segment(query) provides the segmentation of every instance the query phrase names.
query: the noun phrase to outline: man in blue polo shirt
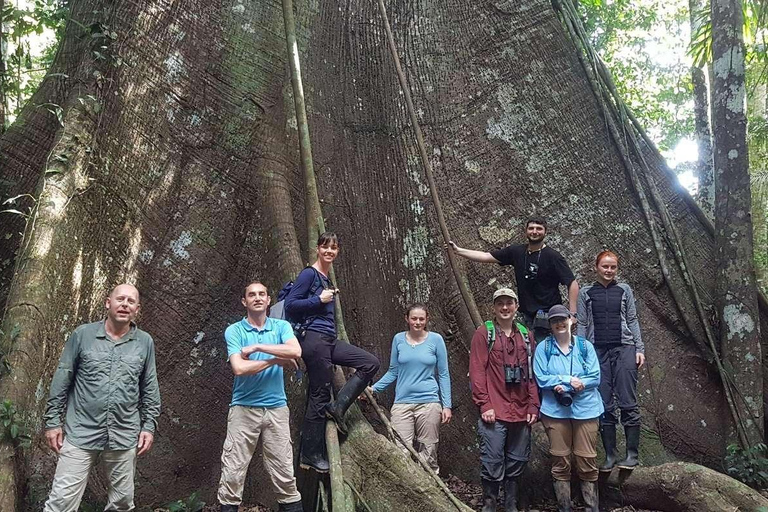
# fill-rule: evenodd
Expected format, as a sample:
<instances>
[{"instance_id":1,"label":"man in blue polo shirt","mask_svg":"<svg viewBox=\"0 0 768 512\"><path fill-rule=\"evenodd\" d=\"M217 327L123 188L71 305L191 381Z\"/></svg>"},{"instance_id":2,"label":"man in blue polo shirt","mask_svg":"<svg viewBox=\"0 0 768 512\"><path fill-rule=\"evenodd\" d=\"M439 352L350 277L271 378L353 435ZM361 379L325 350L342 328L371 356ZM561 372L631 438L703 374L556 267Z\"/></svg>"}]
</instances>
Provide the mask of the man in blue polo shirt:
<instances>
[{"instance_id":1,"label":"man in blue polo shirt","mask_svg":"<svg viewBox=\"0 0 768 512\"><path fill-rule=\"evenodd\" d=\"M228 327L225 332L229 361L234 374L233 396L228 415L227 433L221 460L222 472L218 492L218 498L222 512L236 512L241 502L246 473L260 437L262 441L264 466L270 477L280 510L284 512L303 512L301 496L297 489L293 466L292 444L290 439L289 416L283 378L283 368L297 368L296 359L301 357L301 349L289 323L283 320L268 318L266 314L270 301L266 286L259 282L252 282L245 287L242 303L247 312L247 317Z\"/></svg>"}]
</instances>

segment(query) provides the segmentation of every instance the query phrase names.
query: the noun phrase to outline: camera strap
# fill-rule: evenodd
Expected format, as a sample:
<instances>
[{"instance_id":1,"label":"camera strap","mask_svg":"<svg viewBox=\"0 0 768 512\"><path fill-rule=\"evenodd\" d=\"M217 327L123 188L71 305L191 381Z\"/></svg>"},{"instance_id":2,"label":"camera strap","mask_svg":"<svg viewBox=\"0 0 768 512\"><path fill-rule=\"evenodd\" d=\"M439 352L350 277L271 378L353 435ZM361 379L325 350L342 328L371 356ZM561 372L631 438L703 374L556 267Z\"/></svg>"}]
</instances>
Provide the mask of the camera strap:
<instances>
[{"instance_id":1,"label":"camera strap","mask_svg":"<svg viewBox=\"0 0 768 512\"><path fill-rule=\"evenodd\" d=\"M515 322L516 327L521 334L523 338L525 345L528 365L527 370L527 378L529 381L532 377L532 352L528 328L519 322ZM495 325L493 321L490 320L485 322L487 333L487 342L489 356L486 365L486 369L490 361L490 354L495 342ZM509 338L509 340L514 350L514 332ZM503 351L503 359L506 363L506 351Z\"/></svg>"},{"instance_id":2,"label":"camera strap","mask_svg":"<svg viewBox=\"0 0 768 512\"><path fill-rule=\"evenodd\" d=\"M581 357L582 367L585 374L588 370L587 358L588 356L588 352L583 338L576 336L572 336L573 348L571 351L571 373L572 371L572 365L574 353L577 349ZM553 335L549 335L544 341L545 345L545 353L548 365L551 358L552 352L556 348L554 347L555 341Z\"/></svg>"}]
</instances>

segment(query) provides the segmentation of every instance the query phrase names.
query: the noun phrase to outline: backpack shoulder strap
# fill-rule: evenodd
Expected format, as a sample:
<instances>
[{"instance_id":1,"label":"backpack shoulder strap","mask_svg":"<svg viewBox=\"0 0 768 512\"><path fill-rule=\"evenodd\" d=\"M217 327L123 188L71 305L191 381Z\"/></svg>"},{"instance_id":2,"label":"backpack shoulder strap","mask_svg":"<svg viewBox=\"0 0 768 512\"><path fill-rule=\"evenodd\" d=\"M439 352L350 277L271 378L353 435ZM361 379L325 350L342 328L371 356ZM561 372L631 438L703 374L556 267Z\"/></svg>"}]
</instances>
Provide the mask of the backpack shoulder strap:
<instances>
[{"instance_id":1,"label":"backpack shoulder strap","mask_svg":"<svg viewBox=\"0 0 768 512\"><path fill-rule=\"evenodd\" d=\"M544 341L544 345L545 353L547 364L548 364L551 358L551 352L552 348L551 343L551 336L547 336Z\"/></svg>"},{"instance_id":2,"label":"backpack shoulder strap","mask_svg":"<svg viewBox=\"0 0 768 512\"><path fill-rule=\"evenodd\" d=\"M492 349L494 345L495 341L495 327L493 321L489 320L485 322L485 324L487 331L487 342L489 354Z\"/></svg>"},{"instance_id":3,"label":"backpack shoulder strap","mask_svg":"<svg viewBox=\"0 0 768 512\"><path fill-rule=\"evenodd\" d=\"M588 369L587 360L588 352L584 338L576 336L576 341L578 345L579 353L580 351L582 361L582 365L585 372L585 374Z\"/></svg>"},{"instance_id":4,"label":"backpack shoulder strap","mask_svg":"<svg viewBox=\"0 0 768 512\"><path fill-rule=\"evenodd\" d=\"M527 371L529 380L531 379L532 369L532 353L530 340L529 336L529 332L526 326L518 322L516 322L517 329L521 334L525 343L527 359L528 367Z\"/></svg>"}]
</instances>

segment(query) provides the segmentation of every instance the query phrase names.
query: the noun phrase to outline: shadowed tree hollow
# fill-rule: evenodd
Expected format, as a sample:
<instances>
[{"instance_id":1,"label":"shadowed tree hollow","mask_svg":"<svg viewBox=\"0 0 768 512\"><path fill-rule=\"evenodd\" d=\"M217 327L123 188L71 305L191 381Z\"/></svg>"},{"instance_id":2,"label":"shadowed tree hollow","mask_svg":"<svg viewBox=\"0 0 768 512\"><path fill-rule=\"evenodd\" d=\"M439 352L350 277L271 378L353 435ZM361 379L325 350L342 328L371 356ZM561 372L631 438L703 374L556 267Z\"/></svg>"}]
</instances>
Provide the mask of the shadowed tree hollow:
<instances>
[{"instance_id":1,"label":"shadowed tree hollow","mask_svg":"<svg viewBox=\"0 0 768 512\"><path fill-rule=\"evenodd\" d=\"M77 324L101 317L104 296L118 281L134 281L142 293L141 326L155 337L163 410L153 452L138 463L137 496L141 505L166 503L202 488L206 501L213 501L232 382L222 334L226 326L242 317L240 297L243 283L259 277L275 292L301 269L313 241L306 239L305 182L299 168L298 137L280 2L261 0L120 2L73 0L67 33L48 78L16 122L0 139L1 196L19 196L15 208L33 214L0 216L0 268L5 309L2 350L10 369L0 381L0 393L17 404L30 428L39 431L48 385L67 336ZM594 254L609 247L621 257L622 277L634 287L649 360L638 387L643 415L642 457L646 465L680 459L718 466L728 439L734 438L720 376L707 351L707 336L690 289L694 288L708 313L716 297L713 234L652 147L640 139L636 151L621 147L605 118L604 99L580 61L580 53L549 1L392 0L387 6L452 237L461 245L484 250L522 239L525 219L532 213L546 215L551 226L548 242L565 256L580 280L591 280ZM402 329L403 307L416 299L430 305L432 327L446 338L453 382L454 420L440 433L441 472L478 479L477 415L466 379L469 340L474 327L448 263L427 182L375 1L294 1L317 188L326 227L340 234L341 252L335 266L349 339L387 362L392 334ZM345 476L376 510L447 510L438 494L430 495L429 481L360 420L341 449ZM39 508L49 489L55 460L39 441L23 453L0 447L0 506ZM463 264L482 314L488 316L491 292L500 284L515 284L509 268ZM254 458L244 500L268 503L271 499L258 456ZM303 409L305 383L286 378L295 440ZM677 262L681 252L695 280L687 281ZM40 104L61 105L62 123ZM101 493L105 483L96 477L90 492ZM762 402L764 393L758 388L749 397Z\"/></svg>"}]
</instances>

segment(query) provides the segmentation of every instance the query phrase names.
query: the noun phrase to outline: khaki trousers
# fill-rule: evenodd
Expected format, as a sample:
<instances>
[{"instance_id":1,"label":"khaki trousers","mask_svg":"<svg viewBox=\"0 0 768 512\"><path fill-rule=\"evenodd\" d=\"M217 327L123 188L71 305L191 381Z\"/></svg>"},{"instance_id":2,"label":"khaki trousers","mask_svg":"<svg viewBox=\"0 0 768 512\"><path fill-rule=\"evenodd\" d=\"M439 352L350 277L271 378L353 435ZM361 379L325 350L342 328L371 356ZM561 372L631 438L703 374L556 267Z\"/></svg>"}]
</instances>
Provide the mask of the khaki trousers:
<instances>
[{"instance_id":1,"label":"khaki trousers","mask_svg":"<svg viewBox=\"0 0 768 512\"><path fill-rule=\"evenodd\" d=\"M50 495L43 512L77 512L87 484L89 471L100 460L109 482L108 497L105 511L126 512L134 509L134 479L136 460L136 448L128 450L85 450L72 445L65 439L60 452Z\"/></svg>"},{"instance_id":2,"label":"khaki trousers","mask_svg":"<svg viewBox=\"0 0 768 512\"><path fill-rule=\"evenodd\" d=\"M439 469L437 459L437 453L442 407L440 403L426 403L422 404L394 404L391 409L391 422L393 427L400 435L407 444L412 445L415 438L418 444L417 451L424 461L437 473ZM409 453L406 448L402 447L407 456Z\"/></svg>"},{"instance_id":3,"label":"khaki trousers","mask_svg":"<svg viewBox=\"0 0 768 512\"><path fill-rule=\"evenodd\" d=\"M302 499L297 489L294 473L292 443L290 436L289 417L289 410L288 406L277 408L267 408L234 406L229 409L227 431L221 459L221 477L217 496L220 504L229 505L237 505L241 503L247 469L261 437L264 467L270 478L278 503L293 503Z\"/></svg>"},{"instance_id":4,"label":"khaki trousers","mask_svg":"<svg viewBox=\"0 0 768 512\"><path fill-rule=\"evenodd\" d=\"M574 457L578 476L583 481L593 482L598 480L598 470L596 461L597 453L596 448L599 419L582 420L553 418L542 415L541 419L550 442L550 453L554 459L551 471L554 480L571 481L571 453Z\"/></svg>"}]
</instances>

